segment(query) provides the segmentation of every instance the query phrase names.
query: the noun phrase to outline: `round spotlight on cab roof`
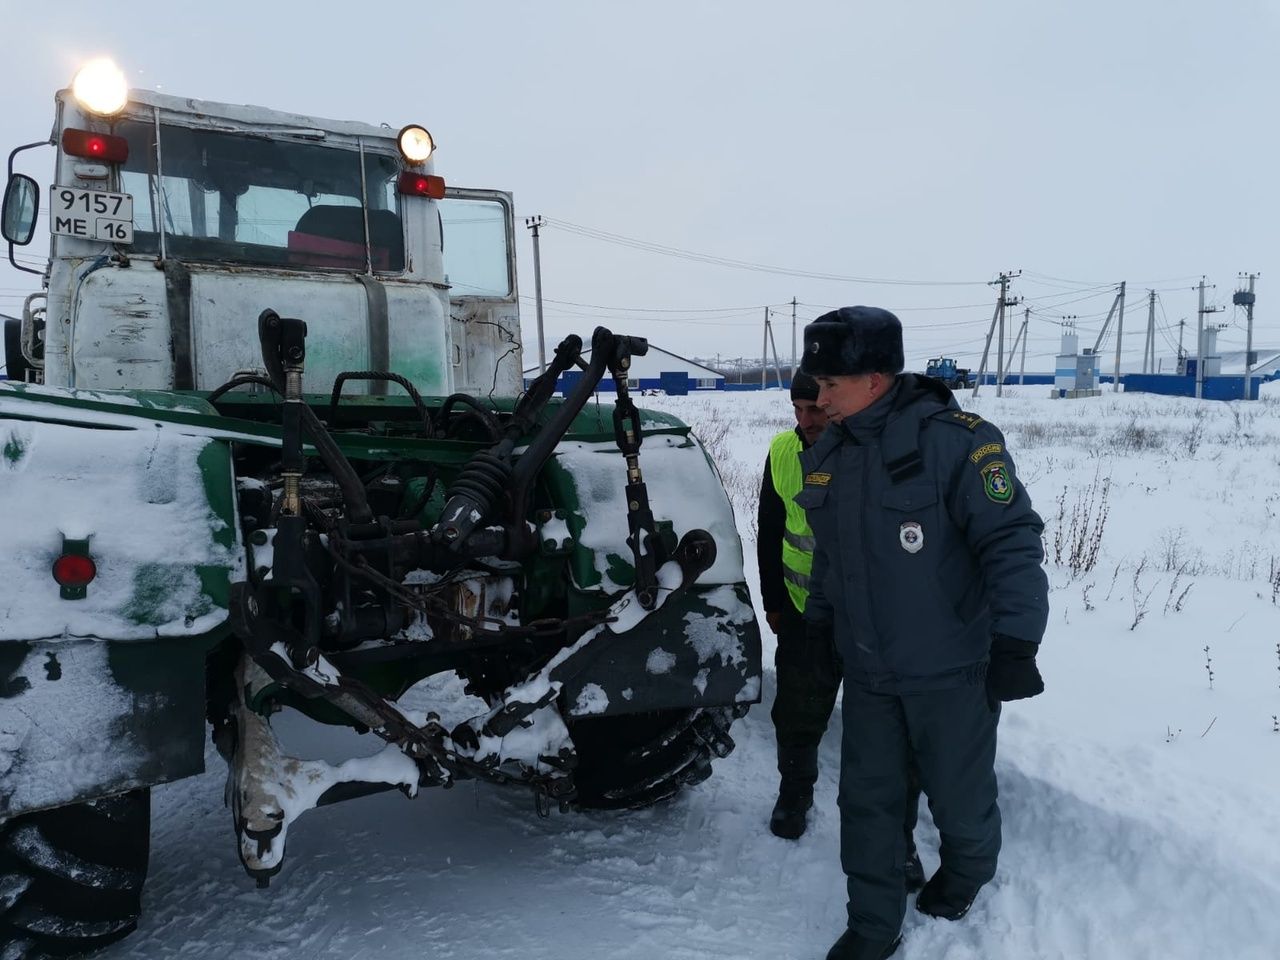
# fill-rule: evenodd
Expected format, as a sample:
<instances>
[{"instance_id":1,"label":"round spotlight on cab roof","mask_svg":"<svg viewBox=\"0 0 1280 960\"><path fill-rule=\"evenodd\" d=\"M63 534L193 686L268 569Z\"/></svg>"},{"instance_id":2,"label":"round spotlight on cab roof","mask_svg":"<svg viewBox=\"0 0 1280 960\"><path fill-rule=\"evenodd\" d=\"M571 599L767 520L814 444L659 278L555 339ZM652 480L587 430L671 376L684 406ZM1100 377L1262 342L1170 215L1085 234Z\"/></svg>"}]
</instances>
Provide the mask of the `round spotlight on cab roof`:
<instances>
[{"instance_id":1,"label":"round spotlight on cab roof","mask_svg":"<svg viewBox=\"0 0 1280 960\"><path fill-rule=\"evenodd\" d=\"M100 116L112 116L122 111L128 102L127 81L122 71L110 59L102 58L91 61L83 66L74 77L71 88L73 94L80 105L90 112Z\"/></svg>"},{"instance_id":2,"label":"round spotlight on cab roof","mask_svg":"<svg viewBox=\"0 0 1280 960\"><path fill-rule=\"evenodd\" d=\"M423 127L419 125L410 125L403 128L398 135L398 144L403 157L410 163L419 164L425 162L430 156L434 149L434 142L429 132Z\"/></svg>"}]
</instances>

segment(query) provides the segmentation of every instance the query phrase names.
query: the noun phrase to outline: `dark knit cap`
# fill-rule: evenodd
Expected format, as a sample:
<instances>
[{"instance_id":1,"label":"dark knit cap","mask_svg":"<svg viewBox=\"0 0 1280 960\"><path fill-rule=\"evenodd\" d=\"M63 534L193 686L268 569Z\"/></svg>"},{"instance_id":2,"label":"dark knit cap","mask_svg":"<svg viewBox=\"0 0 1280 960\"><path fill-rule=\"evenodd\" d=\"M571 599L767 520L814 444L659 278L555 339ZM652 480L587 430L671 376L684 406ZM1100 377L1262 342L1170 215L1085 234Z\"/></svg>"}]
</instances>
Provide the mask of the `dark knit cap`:
<instances>
[{"instance_id":1,"label":"dark knit cap","mask_svg":"<svg viewBox=\"0 0 1280 960\"><path fill-rule=\"evenodd\" d=\"M863 306L844 307L821 316L806 326L804 332L804 352L801 367L804 373L813 376L851 376L871 373L896 374L903 370L904 360L901 323L895 315L885 309Z\"/></svg>"},{"instance_id":2,"label":"dark knit cap","mask_svg":"<svg viewBox=\"0 0 1280 960\"><path fill-rule=\"evenodd\" d=\"M790 387L790 395L792 400L816 402L819 390L818 384L814 378L798 370L793 375Z\"/></svg>"}]
</instances>

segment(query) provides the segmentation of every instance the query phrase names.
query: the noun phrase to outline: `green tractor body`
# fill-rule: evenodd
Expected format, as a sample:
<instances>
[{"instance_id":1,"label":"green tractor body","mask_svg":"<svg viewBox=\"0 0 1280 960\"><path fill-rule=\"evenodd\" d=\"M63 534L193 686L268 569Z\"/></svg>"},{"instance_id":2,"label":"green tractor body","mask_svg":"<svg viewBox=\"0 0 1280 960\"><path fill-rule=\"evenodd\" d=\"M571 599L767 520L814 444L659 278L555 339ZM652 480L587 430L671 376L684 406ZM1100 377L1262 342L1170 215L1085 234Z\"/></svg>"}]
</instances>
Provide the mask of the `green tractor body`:
<instances>
[{"instance_id":1,"label":"green tractor body","mask_svg":"<svg viewBox=\"0 0 1280 960\"><path fill-rule=\"evenodd\" d=\"M132 160L87 165L58 137L58 182L131 213L128 223L52 226L50 266L9 343L27 382L0 383L0 485L8 517L0 571L0 745L0 947L66 952L111 942L134 926L145 868L148 788L202 772L208 736L228 763L230 815L244 868L264 886L281 868L289 826L308 808L383 790L417 791L473 779L530 790L536 809L630 808L665 800L709 775L711 761L733 749L728 726L761 696L761 650L731 506L706 451L684 423L632 404L625 371L647 343L597 328L589 351L569 336L537 381L521 384L509 196L491 191L443 191L426 161L399 156L390 130L136 93L118 118L78 110L66 90L59 95L59 127L122 139ZM381 740L381 750L334 764L289 755L272 733L271 716L286 709ZM39 198L19 176L6 191L5 237L22 244ZM494 221L485 238L458 241L460 265L450 272L442 229L472 223L449 200ZM236 153L222 139L278 140L289 162L273 169L267 152ZM466 691L463 704L431 702L441 676ZM573 366L587 371L567 397L554 397L560 377ZM302 199L298 223L272 233L294 195ZM593 400L605 375L618 385L614 404ZM111 883L85 881L84 863L99 863ZM164 165L191 185L171 194ZM303 160L316 169L293 183Z\"/></svg>"}]
</instances>

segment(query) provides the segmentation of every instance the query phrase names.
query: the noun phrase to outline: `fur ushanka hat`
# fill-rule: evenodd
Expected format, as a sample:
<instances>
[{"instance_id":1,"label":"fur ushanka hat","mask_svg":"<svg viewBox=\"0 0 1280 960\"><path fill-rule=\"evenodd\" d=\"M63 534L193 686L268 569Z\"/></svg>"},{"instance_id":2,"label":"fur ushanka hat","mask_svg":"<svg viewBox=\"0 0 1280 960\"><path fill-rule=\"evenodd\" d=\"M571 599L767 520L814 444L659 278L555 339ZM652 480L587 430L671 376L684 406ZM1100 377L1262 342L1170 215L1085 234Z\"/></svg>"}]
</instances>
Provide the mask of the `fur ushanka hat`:
<instances>
[{"instance_id":1,"label":"fur ushanka hat","mask_svg":"<svg viewBox=\"0 0 1280 960\"><path fill-rule=\"evenodd\" d=\"M804 351L801 367L802 372L811 376L851 376L871 373L896 374L903 370L904 360L901 323L894 314L884 309L864 306L850 306L826 313L807 325L804 330Z\"/></svg>"}]
</instances>

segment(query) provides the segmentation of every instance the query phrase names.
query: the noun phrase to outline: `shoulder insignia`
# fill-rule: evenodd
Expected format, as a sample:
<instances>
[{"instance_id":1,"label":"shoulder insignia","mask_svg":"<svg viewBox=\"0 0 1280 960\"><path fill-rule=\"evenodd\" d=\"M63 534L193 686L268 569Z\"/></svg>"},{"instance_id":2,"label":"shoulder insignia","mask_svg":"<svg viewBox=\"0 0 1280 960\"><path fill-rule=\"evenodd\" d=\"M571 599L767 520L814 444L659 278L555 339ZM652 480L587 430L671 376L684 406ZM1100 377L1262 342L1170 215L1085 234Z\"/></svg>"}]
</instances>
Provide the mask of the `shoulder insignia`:
<instances>
[{"instance_id":1,"label":"shoulder insignia","mask_svg":"<svg viewBox=\"0 0 1280 960\"><path fill-rule=\"evenodd\" d=\"M969 412L956 410L949 412L949 416L954 422L967 427L971 430L975 429L984 422L982 418Z\"/></svg>"},{"instance_id":2,"label":"shoulder insignia","mask_svg":"<svg viewBox=\"0 0 1280 960\"><path fill-rule=\"evenodd\" d=\"M1004 450L1003 446L999 443L988 443L981 446L972 452L969 457L970 461L976 465L982 460L987 457L1001 454Z\"/></svg>"},{"instance_id":3,"label":"shoulder insignia","mask_svg":"<svg viewBox=\"0 0 1280 960\"><path fill-rule=\"evenodd\" d=\"M810 472L804 476L804 483L808 485L825 486L829 485L831 478L831 474L826 472Z\"/></svg>"},{"instance_id":4,"label":"shoulder insignia","mask_svg":"<svg viewBox=\"0 0 1280 960\"><path fill-rule=\"evenodd\" d=\"M1012 501L1014 489L1006 464L1000 461L996 461L988 464L981 469L984 491L988 499L998 504L1006 505Z\"/></svg>"}]
</instances>

